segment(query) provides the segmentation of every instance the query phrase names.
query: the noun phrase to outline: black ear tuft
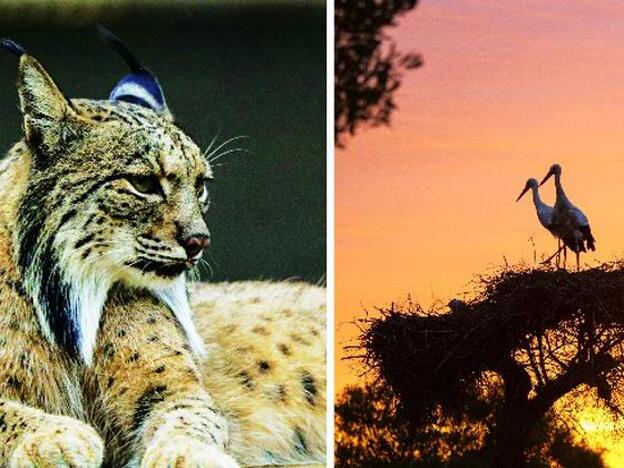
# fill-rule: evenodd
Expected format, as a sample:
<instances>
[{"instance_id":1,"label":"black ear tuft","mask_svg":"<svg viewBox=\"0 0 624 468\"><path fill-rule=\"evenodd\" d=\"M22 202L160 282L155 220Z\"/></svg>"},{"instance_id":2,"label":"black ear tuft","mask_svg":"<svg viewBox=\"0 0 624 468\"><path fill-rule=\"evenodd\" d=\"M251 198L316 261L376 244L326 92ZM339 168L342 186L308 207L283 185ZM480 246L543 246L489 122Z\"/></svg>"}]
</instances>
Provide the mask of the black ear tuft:
<instances>
[{"instance_id":1,"label":"black ear tuft","mask_svg":"<svg viewBox=\"0 0 624 468\"><path fill-rule=\"evenodd\" d=\"M4 38L0 38L0 49L3 49L19 57L27 53L25 49L21 45L10 39Z\"/></svg>"},{"instance_id":2,"label":"black ear tuft","mask_svg":"<svg viewBox=\"0 0 624 468\"><path fill-rule=\"evenodd\" d=\"M168 113L163 91L157 79L121 41L106 28L99 26L98 31L102 40L119 53L130 68L130 73L126 75L116 84L111 93L109 99L112 101L123 101L149 108L157 112Z\"/></svg>"},{"instance_id":3,"label":"black ear tuft","mask_svg":"<svg viewBox=\"0 0 624 468\"><path fill-rule=\"evenodd\" d=\"M138 59L122 41L109 30L103 26L99 25L97 28L99 36L103 42L112 47L115 51L119 53L127 64L132 72L146 72L145 68Z\"/></svg>"}]
</instances>

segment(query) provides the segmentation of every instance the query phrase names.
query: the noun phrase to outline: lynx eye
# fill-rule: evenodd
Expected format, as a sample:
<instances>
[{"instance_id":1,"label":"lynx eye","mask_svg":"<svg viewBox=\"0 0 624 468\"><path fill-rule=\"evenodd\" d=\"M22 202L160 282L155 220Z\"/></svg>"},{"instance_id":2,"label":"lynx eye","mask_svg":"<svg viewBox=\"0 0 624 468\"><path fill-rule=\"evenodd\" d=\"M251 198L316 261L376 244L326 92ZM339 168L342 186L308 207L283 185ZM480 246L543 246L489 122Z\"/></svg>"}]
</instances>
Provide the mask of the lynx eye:
<instances>
[{"instance_id":1,"label":"lynx eye","mask_svg":"<svg viewBox=\"0 0 624 468\"><path fill-rule=\"evenodd\" d=\"M209 192L209 186L212 180L208 178L199 178L196 183L196 193L199 200L202 203L206 202L208 198Z\"/></svg>"},{"instance_id":2,"label":"lynx eye","mask_svg":"<svg viewBox=\"0 0 624 468\"><path fill-rule=\"evenodd\" d=\"M126 178L134 188L139 192L145 194L162 194L162 188L160 182L156 176L146 175L133 175Z\"/></svg>"}]
</instances>

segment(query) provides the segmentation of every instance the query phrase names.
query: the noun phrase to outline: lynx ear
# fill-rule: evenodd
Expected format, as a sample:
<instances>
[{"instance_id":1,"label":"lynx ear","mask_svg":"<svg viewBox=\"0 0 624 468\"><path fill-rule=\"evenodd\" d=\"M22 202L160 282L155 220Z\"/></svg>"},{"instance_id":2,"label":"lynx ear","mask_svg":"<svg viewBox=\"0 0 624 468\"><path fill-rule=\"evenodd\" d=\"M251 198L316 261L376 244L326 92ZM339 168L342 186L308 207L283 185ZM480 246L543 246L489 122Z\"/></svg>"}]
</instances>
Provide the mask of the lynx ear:
<instances>
[{"instance_id":1,"label":"lynx ear","mask_svg":"<svg viewBox=\"0 0 624 468\"><path fill-rule=\"evenodd\" d=\"M71 103L63 94L44 68L35 58L28 54L22 46L9 39L0 39L0 48L5 50L19 57L18 82L18 90L23 118L23 127L27 143L36 150L37 156L47 156L54 153L64 144L78 132L80 124L86 121L80 118Z\"/></svg>"},{"instance_id":2,"label":"lynx ear","mask_svg":"<svg viewBox=\"0 0 624 468\"><path fill-rule=\"evenodd\" d=\"M20 59L18 78L18 89L24 122L24 130L26 139L28 143L40 148L46 153L53 151L75 132L76 114L72 106L40 63L30 55L23 54Z\"/></svg>"}]
</instances>

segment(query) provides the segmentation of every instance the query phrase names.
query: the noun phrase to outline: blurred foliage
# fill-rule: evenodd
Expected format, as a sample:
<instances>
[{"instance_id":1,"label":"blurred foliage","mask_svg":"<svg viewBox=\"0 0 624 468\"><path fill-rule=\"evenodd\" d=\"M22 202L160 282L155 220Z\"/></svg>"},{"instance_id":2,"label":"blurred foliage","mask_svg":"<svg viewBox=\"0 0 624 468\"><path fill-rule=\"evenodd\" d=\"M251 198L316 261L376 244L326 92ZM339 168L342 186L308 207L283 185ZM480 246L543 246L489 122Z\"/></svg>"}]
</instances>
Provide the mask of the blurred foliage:
<instances>
[{"instance_id":1,"label":"blurred foliage","mask_svg":"<svg viewBox=\"0 0 624 468\"><path fill-rule=\"evenodd\" d=\"M316 21L323 21L325 16L324 10L325 0L2 0L0 4L0 25L18 27L29 26L46 26L61 25L65 27L87 26L96 23L105 23L110 26L114 24L137 24L137 18L141 18L141 25L154 24L164 24L179 25L183 23L196 25L200 23L211 24L219 23L224 24L241 16L271 13L277 18L292 15L294 21L300 21L302 17L314 17Z\"/></svg>"},{"instance_id":2,"label":"blurred foliage","mask_svg":"<svg viewBox=\"0 0 624 468\"><path fill-rule=\"evenodd\" d=\"M404 54L398 51L395 44L389 36L385 34L385 28L395 25L395 20L416 6L418 0L336 0L335 5L335 132L336 144L342 146L344 134L354 134L358 128L364 125L378 126L389 123L391 115L396 106L394 100L394 93L401 84L402 72L422 66L421 56L411 53Z\"/></svg>"},{"instance_id":3,"label":"blurred foliage","mask_svg":"<svg viewBox=\"0 0 624 468\"><path fill-rule=\"evenodd\" d=\"M406 414L401 412L401 406L393 395L392 390L380 381L363 387L355 386L347 387L339 397L336 406L336 466L347 467L391 467L395 466L420 467L474 468L493 466L491 454L483 449L488 426L492 423L496 409L501 407L502 390L485 393L474 391L461 409L450 411L437 408L433 420L424 425L418 425ZM601 468L605 466L600 452L592 450L577 440L572 430L550 412L535 430L532 436L527 465L532 468L545 468L555 466L570 468Z\"/></svg>"},{"instance_id":4,"label":"blurred foliage","mask_svg":"<svg viewBox=\"0 0 624 468\"><path fill-rule=\"evenodd\" d=\"M208 215L208 224L213 235L213 246L206 256L213 270L202 269L203 278L222 280L298 278L313 282L324 279L326 264L326 33L323 8L308 8L298 12L287 8L248 9L241 7L222 14L223 10L207 7L193 18L194 9L179 8L169 18L155 17L146 9L144 13L114 18L109 25L159 78L177 123L191 135L203 150L215 136L217 145L232 137L244 135L249 138L231 142L226 148L240 148L250 152L231 152L216 162L212 205ZM43 63L68 96L104 99L127 69L121 59L98 40L93 25L77 28L70 15L67 25L30 25L27 17L3 27L2 35L17 40ZM15 84L17 69L15 56L0 54L0 102L4 105L0 120L0 152L4 152L21 137L21 121ZM9 22L4 16L0 23Z\"/></svg>"}]
</instances>

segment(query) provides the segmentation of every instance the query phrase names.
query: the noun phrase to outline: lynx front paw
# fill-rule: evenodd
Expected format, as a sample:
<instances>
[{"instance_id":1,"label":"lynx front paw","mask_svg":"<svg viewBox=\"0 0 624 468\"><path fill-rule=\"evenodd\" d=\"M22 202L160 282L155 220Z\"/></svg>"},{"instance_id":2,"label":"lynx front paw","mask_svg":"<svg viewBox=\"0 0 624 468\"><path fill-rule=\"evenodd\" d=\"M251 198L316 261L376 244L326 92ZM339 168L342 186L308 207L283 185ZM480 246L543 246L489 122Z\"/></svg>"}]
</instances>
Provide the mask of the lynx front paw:
<instances>
[{"instance_id":1,"label":"lynx front paw","mask_svg":"<svg viewBox=\"0 0 624 468\"><path fill-rule=\"evenodd\" d=\"M178 468L195 467L218 468L237 468L240 466L233 459L218 448L201 442L191 438L179 436L171 438L167 440L160 439L155 441L149 446L144 455L141 465L142 468L152 468L171 467Z\"/></svg>"},{"instance_id":2,"label":"lynx front paw","mask_svg":"<svg viewBox=\"0 0 624 468\"><path fill-rule=\"evenodd\" d=\"M77 420L71 418L58 416L45 421L41 427L24 437L12 454L9 463L9 467L98 467L102 464L104 449L102 440L93 428Z\"/></svg>"}]
</instances>

